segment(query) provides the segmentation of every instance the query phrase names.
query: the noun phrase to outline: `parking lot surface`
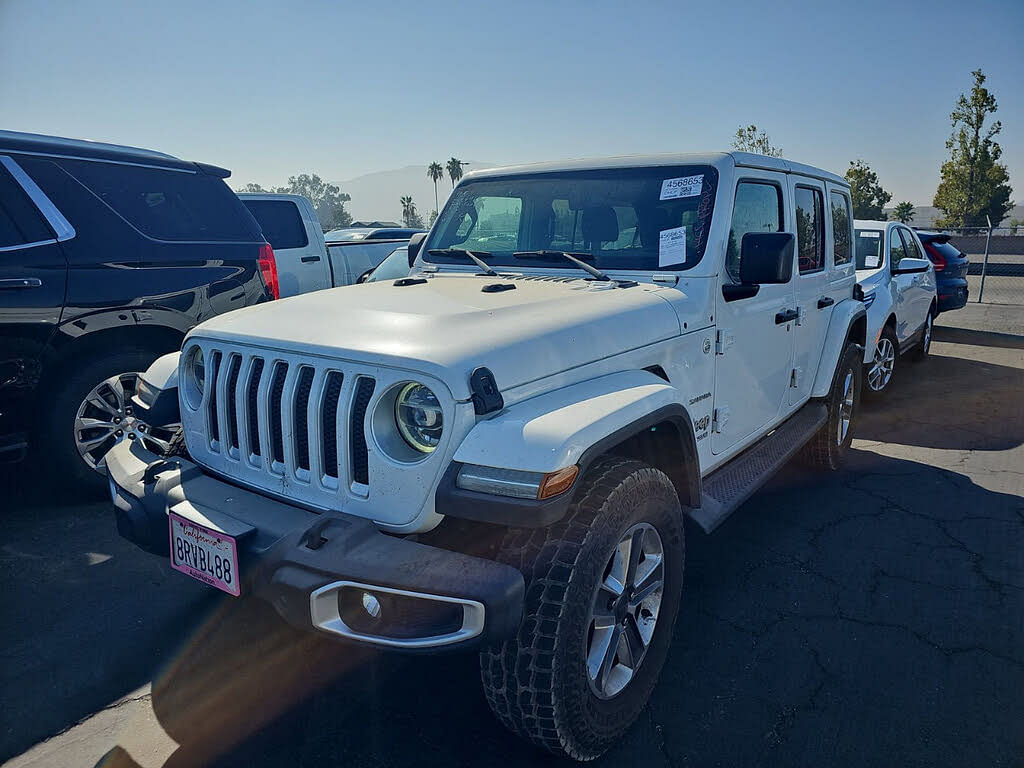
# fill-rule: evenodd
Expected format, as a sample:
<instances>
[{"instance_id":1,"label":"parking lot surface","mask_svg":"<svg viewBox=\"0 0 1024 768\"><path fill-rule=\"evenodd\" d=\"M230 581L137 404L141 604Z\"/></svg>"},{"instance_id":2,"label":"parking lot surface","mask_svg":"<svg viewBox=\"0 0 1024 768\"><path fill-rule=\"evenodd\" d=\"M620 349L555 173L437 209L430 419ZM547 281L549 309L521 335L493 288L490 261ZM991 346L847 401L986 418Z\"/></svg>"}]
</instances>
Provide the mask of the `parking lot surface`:
<instances>
[{"instance_id":1,"label":"parking lot surface","mask_svg":"<svg viewBox=\"0 0 1024 768\"><path fill-rule=\"evenodd\" d=\"M1019 307L971 306L938 319L932 357L921 365L904 364L884 402L862 404L850 463L839 473L821 476L791 465L709 537L689 527L686 586L672 651L650 705L625 740L599 762L606 765L839 766L1021 766L1024 750L1024 314ZM547 764L546 758L505 732L487 712L473 656L403 657L344 647L285 628L267 606L214 594L117 537L108 503L59 499L42 467L0 468L0 616L0 759L13 766L195 766Z\"/></svg>"}]
</instances>

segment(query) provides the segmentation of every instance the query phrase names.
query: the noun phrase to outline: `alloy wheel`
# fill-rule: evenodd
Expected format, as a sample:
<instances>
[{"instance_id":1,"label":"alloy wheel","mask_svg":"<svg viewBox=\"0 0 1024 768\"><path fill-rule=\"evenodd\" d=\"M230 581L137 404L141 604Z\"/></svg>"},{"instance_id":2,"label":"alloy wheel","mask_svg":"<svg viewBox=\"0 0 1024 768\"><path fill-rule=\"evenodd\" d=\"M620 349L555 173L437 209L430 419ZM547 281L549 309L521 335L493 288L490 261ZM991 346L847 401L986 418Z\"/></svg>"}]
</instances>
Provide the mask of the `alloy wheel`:
<instances>
[{"instance_id":1,"label":"alloy wheel","mask_svg":"<svg viewBox=\"0 0 1024 768\"><path fill-rule=\"evenodd\" d=\"M74 436L76 447L83 461L93 470L100 473L105 471L105 457L112 447L125 440L141 440L145 448L160 454L165 454L170 447L170 441L180 424L175 424L153 427L136 416L131 399L135 393L140 376L140 372L126 372L106 379L93 388L79 406L74 423Z\"/></svg>"},{"instance_id":2,"label":"alloy wheel","mask_svg":"<svg viewBox=\"0 0 1024 768\"><path fill-rule=\"evenodd\" d=\"M933 318L930 311L926 318L922 345L924 353L927 354L930 349L931 335L932 337Z\"/></svg>"},{"instance_id":3,"label":"alloy wheel","mask_svg":"<svg viewBox=\"0 0 1024 768\"><path fill-rule=\"evenodd\" d=\"M621 692L636 674L645 657L654 634L662 601L665 569L663 544L657 530L649 523L637 523L624 533L606 565L603 578L596 590L590 612L586 642L586 666L591 689L599 698L609 699Z\"/></svg>"},{"instance_id":4,"label":"alloy wheel","mask_svg":"<svg viewBox=\"0 0 1024 768\"><path fill-rule=\"evenodd\" d=\"M882 336L877 343L871 367L868 373L868 384L872 391L879 392L883 390L891 380L895 364L896 355L894 346L889 338Z\"/></svg>"},{"instance_id":5,"label":"alloy wheel","mask_svg":"<svg viewBox=\"0 0 1024 768\"><path fill-rule=\"evenodd\" d=\"M840 403L839 415L837 433L837 444L842 445L848 434L852 420L854 405L854 371L848 370L844 378L842 399Z\"/></svg>"}]
</instances>

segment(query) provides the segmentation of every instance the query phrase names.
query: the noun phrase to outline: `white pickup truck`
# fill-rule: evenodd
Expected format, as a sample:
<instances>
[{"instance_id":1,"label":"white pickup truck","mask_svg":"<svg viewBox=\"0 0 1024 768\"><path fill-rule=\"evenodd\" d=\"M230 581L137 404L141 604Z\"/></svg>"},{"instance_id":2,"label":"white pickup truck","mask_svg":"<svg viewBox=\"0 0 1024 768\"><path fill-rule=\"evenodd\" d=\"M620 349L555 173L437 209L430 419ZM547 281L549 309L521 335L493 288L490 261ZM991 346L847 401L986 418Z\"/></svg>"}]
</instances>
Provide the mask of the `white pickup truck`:
<instances>
[{"instance_id":1,"label":"white pickup truck","mask_svg":"<svg viewBox=\"0 0 1024 768\"><path fill-rule=\"evenodd\" d=\"M409 242L418 268L409 276L243 309L205 322L190 332L179 355L162 358L145 373L139 408L174 411L185 429L178 456L158 457L138 442L119 443L106 458L119 531L143 548L170 557L172 567L228 593L266 599L290 624L343 641L408 651L478 650L483 687L493 712L510 730L554 753L585 761L603 753L639 716L659 677L683 598L684 517L711 533L792 456L825 470L839 468L849 447L859 400L866 321L864 305L854 298L853 226L849 186L837 175L786 160L736 152L626 158L498 169L466 175L429 233Z\"/></svg>"},{"instance_id":2,"label":"white pickup truck","mask_svg":"<svg viewBox=\"0 0 1024 768\"><path fill-rule=\"evenodd\" d=\"M275 254L281 298L356 283L360 277L375 267L398 246L407 243L412 230L383 228L358 232L356 237L326 241L319 221L311 202L305 196L277 193L238 193L239 197L260 225Z\"/></svg>"}]
</instances>

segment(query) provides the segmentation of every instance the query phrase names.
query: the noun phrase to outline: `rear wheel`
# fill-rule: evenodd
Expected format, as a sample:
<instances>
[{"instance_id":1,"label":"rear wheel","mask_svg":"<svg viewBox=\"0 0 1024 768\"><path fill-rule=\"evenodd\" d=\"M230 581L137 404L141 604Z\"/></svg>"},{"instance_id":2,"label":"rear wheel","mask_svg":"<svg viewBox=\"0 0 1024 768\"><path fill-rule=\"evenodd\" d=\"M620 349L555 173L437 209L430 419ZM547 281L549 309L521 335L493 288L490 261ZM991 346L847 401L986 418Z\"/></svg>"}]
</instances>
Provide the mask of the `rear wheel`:
<instances>
[{"instance_id":1,"label":"rear wheel","mask_svg":"<svg viewBox=\"0 0 1024 768\"><path fill-rule=\"evenodd\" d=\"M156 357L155 353L140 349L127 349L96 359L80 358L66 373L61 386L44 401L47 405L40 442L46 461L55 467L58 477L67 478L68 486L60 490L88 489L99 492L107 488L105 456L113 446L125 440L139 440L149 449L161 454L167 451L177 425L150 425L138 418L131 401L141 374Z\"/></svg>"},{"instance_id":2,"label":"rear wheel","mask_svg":"<svg viewBox=\"0 0 1024 768\"><path fill-rule=\"evenodd\" d=\"M578 760L591 760L601 755L625 732L642 711L656 683L669 648L681 596L684 550L682 514L673 484L663 473L632 459L610 457L597 463L587 474L567 518L544 530L509 530L499 558L521 569L527 581L525 613L516 637L481 654L481 675L489 706L501 722L512 731L550 752Z\"/></svg>"},{"instance_id":3,"label":"rear wheel","mask_svg":"<svg viewBox=\"0 0 1024 768\"><path fill-rule=\"evenodd\" d=\"M863 353L861 347L851 342L846 348L839 362L828 399L828 421L803 449L803 457L806 463L818 469L838 470L844 462L853 437L852 431L853 421L859 406Z\"/></svg>"},{"instance_id":4,"label":"rear wheel","mask_svg":"<svg viewBox=\"0 0 1024 768\"><path fill-rule=\"evenodd\" d=\"M934 319L933 314L935 308L931 308L926 318L924 326L922 330L922 337L920 345L916 348L913 354L913 360L917 362L925 360L930 353L930 347L932 336Z\"/></svg>"}]
</instances>

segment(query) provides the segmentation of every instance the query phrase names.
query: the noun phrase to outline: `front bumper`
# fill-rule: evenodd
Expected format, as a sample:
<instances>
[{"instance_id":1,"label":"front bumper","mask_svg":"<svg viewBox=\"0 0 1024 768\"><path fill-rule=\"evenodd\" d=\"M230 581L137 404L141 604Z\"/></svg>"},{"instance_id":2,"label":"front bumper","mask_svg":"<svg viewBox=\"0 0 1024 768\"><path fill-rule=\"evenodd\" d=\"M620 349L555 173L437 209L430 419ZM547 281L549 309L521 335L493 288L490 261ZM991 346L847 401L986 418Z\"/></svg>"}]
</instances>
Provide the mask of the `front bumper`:
<instances>
[{"instance_id":1,"label":"front bumper","mask_svg":"<svg viewBox=\"0 0 1024 768\"><path fill-rule=\"evenodd\" d=\"M511 566L382 533L368 520L340 513L315 513L235 486L204 473L197 464L182 458L164 459L129 440L112 448L106 459L119 533L145 550L166 556L169 548L168 511L236 538L243 592L270 602L284 619L297 628L319 631L337 638L410 651L466 649L499 642L515 634L522 614L524 583L522 574Z\"/></svg>"}]
</instances>

